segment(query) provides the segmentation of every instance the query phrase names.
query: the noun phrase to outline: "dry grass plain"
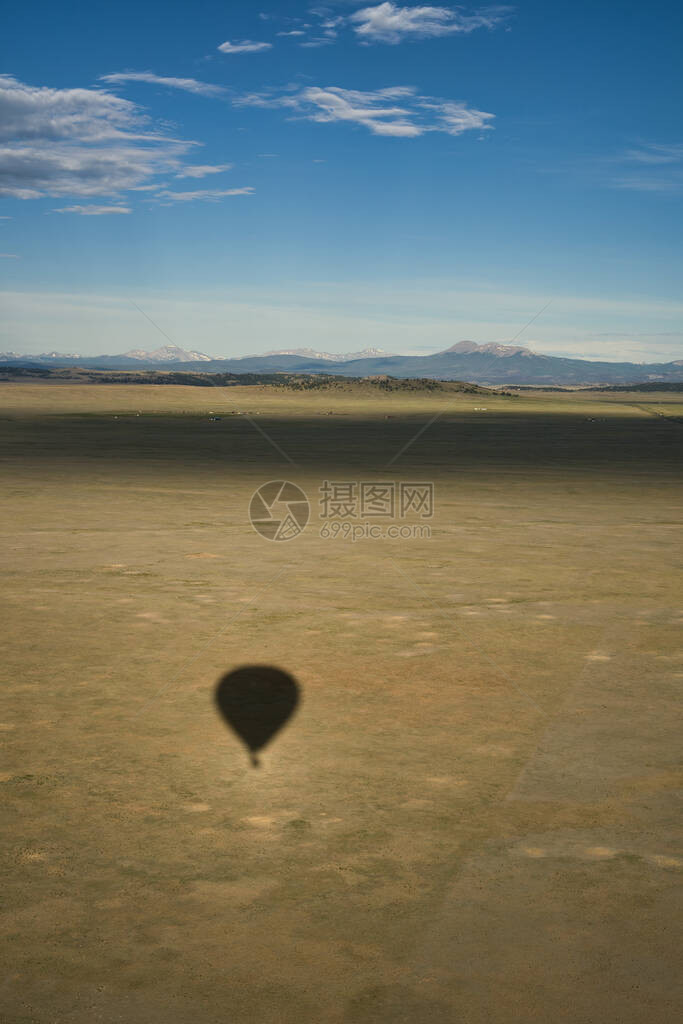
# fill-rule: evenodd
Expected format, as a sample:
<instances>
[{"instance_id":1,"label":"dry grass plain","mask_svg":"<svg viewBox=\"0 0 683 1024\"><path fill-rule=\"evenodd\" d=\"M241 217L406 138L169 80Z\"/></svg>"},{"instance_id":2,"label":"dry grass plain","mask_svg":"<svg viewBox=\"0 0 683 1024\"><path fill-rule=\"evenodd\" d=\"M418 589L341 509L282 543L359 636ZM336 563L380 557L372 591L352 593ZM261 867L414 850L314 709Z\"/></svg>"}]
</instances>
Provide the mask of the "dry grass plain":
<instances>
[{"instance_id":1,"label":"dry grass plain","mask_svg":"<svg viewBox=\"0 0 683 1024\"><path fill-rule=\"evenodd\" d=\"M644 1024L668 1024L680 1015L678 971L681 853L675 826L680 790L681 589L679 580L681 395L534 394L514 399L366 392L293 394L270 389L6 384L0 391L3 540L3 798L10 826L3 841L4 1019L14 1024L396 1024ZM316 490L323 480L434 480L437 498L431 540L322 540ZM302 705L255 770L213 706L213 689L224 672L247 663L273 664L297 677ZM250 495L264 481L290 478L311 496L315 513L305 533L289 543L268 543L246 519ZM391 467L385 465L424 423L442 414ZM238 409L246 412L297 465L289 464Z\"/></svg>"}]
</instances>

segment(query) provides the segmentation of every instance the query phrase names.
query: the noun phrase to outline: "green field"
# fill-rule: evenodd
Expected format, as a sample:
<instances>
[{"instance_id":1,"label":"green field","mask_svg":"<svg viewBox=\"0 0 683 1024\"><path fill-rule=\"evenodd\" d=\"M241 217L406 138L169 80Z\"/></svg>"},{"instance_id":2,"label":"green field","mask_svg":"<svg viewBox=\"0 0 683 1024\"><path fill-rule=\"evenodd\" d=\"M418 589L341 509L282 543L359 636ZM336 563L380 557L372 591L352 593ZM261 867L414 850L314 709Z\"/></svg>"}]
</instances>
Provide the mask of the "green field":
<instances>
[{"instance_id":1,"label":"green field","mask_svg":"<svg viewBox=\"0 0 683 1024\"><path fill-rule=\"evenodd\" d=\"M371 385L302 393L267 387L212 388L38 383L0 384L3 560L3 795L8 823L3 844L4 1019L15 1024L395 1024L668 1024L677 1018L681 852L678 840L682 596L679 574L683 395L532 393L514 397L415 392L383 393ZM324 480L435 484L431 537L352 539L322 537L317 492ZM279 667L299 680L301 706L255 767L214 708L213 690L224 672L253 662ZM264 541L246 514L254 490L277 478L296 482L311 499L312 519L300 537L284 543ZM392 461L435 414L442 414Z\"/></svg>"}]
</instances>

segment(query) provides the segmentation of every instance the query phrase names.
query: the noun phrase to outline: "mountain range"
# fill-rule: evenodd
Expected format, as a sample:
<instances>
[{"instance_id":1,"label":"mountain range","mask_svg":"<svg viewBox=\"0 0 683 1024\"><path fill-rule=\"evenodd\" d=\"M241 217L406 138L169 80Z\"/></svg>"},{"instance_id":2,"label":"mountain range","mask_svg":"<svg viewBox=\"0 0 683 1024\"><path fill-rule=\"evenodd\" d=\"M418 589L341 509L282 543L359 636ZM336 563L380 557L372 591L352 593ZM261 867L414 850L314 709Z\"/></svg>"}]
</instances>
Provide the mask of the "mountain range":
<instances>
[{"instance_id":1,"label":"mountain range","mask_svg":"<svg viewBox=\"0 0 683 1024\"><path fill-rule=\"evenodd\" d=\"M223 359L169 345L150 352L135 349L119 355L88 356L51 352L33 356L9 352L0 354L0 364L20 366L77 366L89 369L180 369L187 371L246 373L285 372L363 377L383 375L399 378L422 378L446 380L463 380L482 384L571 386L597 384L618 384L683 381L683 359L664 363L642 363L596 361L544 355L519 346L462 341L442 352L424 356L400 356L373 349L343 354L334 354L308 349L288 349L239 358Z\"/></svg>"}]
</instances>

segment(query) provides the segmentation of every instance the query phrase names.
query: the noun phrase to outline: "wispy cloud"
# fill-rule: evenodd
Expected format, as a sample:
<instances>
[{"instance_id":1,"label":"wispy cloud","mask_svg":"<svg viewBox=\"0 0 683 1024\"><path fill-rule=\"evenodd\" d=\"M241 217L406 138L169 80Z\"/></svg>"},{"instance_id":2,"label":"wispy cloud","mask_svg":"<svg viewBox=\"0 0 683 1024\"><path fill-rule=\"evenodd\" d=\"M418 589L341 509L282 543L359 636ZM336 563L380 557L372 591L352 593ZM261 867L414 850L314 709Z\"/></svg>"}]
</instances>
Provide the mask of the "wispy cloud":
<instances>
[{"instance_id":1,"label":"wispy cloud","mask_svg":"<svg viewBox=\"0 0 683 1024\"><path fill-rule=\"evenodd\" d=\"M368 91L350 90L332 86L323 88L315 86L292 91L266 92L246 95L234 101L239 105L282 108L301 118L318 123L346 122L361 125L376 135L410 138L420 136L428 132L441 132L456 136L470 129L485 129L495 115L468 107L465 103L420 95L413 86L400 86Z\"/></svg>"},{"instance_id":2,"label":"wispy cloud","mask_svg":"<svg viewBox=\"0 0 683 1024\"><path fill-rule=\"evenodd\" d=\"M103 89L57 89L27 85L10 76L0 76L0 194L26 200L47 196L90 197L115 194L144 184L157 174L178 171L182 165L182 157L195 143L170 138L163 130L155 129L138 106Z\"/></svg>"},{"instance_id":3,"label":"wispy cloud","mask_svg":"<svg viewBox=\"0 0 683 1024\"><path fill-rule=\"evenodd\" d=\"M466 34L480 28L494 28L510 16L513 8L505 6L487 7L468 14L459 9L431 6L401 7L391 2L384 2L378 5L364 8L349 16L349 20L360 40L366 43L381 43L396 44L408 38L431 38L454 34Z\"/></svg>"},{"instance_id":4,"label":"wispy cloud","mask_svg":"<svg viewBox=\"0 0 683 1024\"><path fill-rule=\"evenodd\" d=\"M620 165L619 173L610 173L609 182L612 188L650 193L677 194L683 192L683 144L663 144L651 143L628 150L608 162L613 166Z\"/></svg>"},{"instance_id":5,"label":"wispy cloud","mask_svg":"<svg viewBox=\"0 0 683 1024\"><path fill-rule=\"evenodd\" d=\"M614 188L635 191L671 194L677 194L683 192L683 174L671 179L659 178L649 178L643 175L626 175L622 177L614 177L611 183Z\"/></svg>"},{"instance_id":6,"label":"wispy cloud","mask_svg":"<svg viewBox=\"0 0 683 1024\"><path fill-rule=\"evenodd\" d=\"M316 48L333 45L335 41L335 37L323 36L315 37L307 39L299 44L301 48Z\"/></svg>"},{"instance_id":7,"label":"wispy cloud","mask_svg":"<svg viewBox=\"0 0 683 1024\"><path fill-rule=\"evenodd\" d=\"M187 191L180 192L167 189L161 189L156 195L152 201L161 200L165 203L176 202L189 202L197 200L214 201L218 201L225 197L249 195L254 194L254 188L250 186L248 187L235 188L224 190L211 190L207 189L203 190Z\"/></svg>"},{"instance_id":8,"label":"wispy cloud","mask_svg":"<svg viewBox=\"0 0 683 1024\"><path fill-rule=\"evenodd\" d=\"M16 254L8 253L0 253L0 258L3 259L17 259L20 257Z\"/></svg>"},{"instance_id":9,"label":"wispy cloud","mask_svg":"<svg viewBox=\"0 0 683 1024\"><path fill-rule=\"evenodd\" d=\"M223 87L199 81L192 78L185 78L162 76L157 75L151 72L120 72L100 76L100 80L112 84L123 84L129 82L139 82L159 85L192 93L205 96L216 97L225 95L226 91Z\"/></svg>"},{"instance_id":10,"label":"wispy cloud","mask_svg":"<svg viewBox=\"0 0 683 1024\"><path fill-rule=\"evenodd\" d=\"M74 205L56 209L52 212L63 213L73 213L85 216L98 216L114 214L129 214L132 212L130 207L118 205Z\"/></svg>"},{"instance_id":11,"label":"wispy cloud","mask_svg":"<svg viewBox=\"0 0 683 1024\"><path fill-rule=\"evenodd\" d=\"M224 172L231 169L233 165L229 163L220 165L187 165L175 176L178 178L192 178L199 179L211 175Z\"/></svg>"},{"instance_id":12,"label":"wispy cloud","mask_svg":"<svg viewBox=\"0 0 683 1024\"><path fill-rule=\"evenodd\" d=\"M331 16L328 14L323 16L319 28L322 32L322 35L330 39L335 39L341 26L345 23L346 19L342 16Z\"/></svg>"},{"instance_id":13,"label":"wispy cloud","mask_svg":"<svg viewBox=\"0 0 683 1024\"><path fill-rule=\"evenodd\" d=\"M670 164L683 162L683 144L664 145L662 144L652 144L641 148L628 150L624 155L624 159L632 162L651 165Z\"/></svg>"},{"instance_id":14,"label":"wispy cloud","mask_svg":"<svg viewBox=\"0 0 683 1024\"><path fill-rule=\"evenodd\" d=\"M227 41L218 46L218 50L224 53L229 54L256 53L263 52L272 49L272 44L268 42L255 42L248 39L243 41L234 43Z\"/></svg>"}]
</instances>

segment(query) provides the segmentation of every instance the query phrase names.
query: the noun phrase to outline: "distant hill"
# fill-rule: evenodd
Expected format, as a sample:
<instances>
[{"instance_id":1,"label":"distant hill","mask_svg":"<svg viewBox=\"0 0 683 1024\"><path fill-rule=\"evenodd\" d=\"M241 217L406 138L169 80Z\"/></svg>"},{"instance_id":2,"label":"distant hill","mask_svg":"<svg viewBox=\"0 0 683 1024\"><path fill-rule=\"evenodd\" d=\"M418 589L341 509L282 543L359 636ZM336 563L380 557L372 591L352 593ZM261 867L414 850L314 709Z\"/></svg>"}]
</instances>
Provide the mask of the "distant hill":
<instances>
[{"instance_id":1,"label":"distant hill","mask_svg":"<svg viewBox=\"0 0 683 1024\"><path fill-rule=\"evenodd\" d=\"M516 398L506 392L460 381L439 381L432 379L389 378L384 376L360 378L319 374L293 374L280 372L268 374L243 373L239 374L140 369L134 370L115 370L87 369L80 367L63 367L0 365L0 383L34 380L50 380L60 383L99 384L176 385L213 387L248 386L270 386L286 390L309 391L394 392L456 393Z\"/></svg>"},{"instance_id":2,"label":"distant hill","mask_svg":"<svg viewBox=\"0 0 683 1024\"><path fill-rule=\"evenodd\" d=\"M670 392L683 392L683 381L677 382L666 382L656 381L654 382L630 385L614 385L599 387L594 387L587 389L591 391L612 392L632 392L645 393Z\"/></svg>"},{"instance_id":3,"label":"distant hill","mask_svg":"<svg viewBox=\"0 0 683 1024\"><path fill-rule=\"evenodd\" d=\"M151 352L137 350L119 355L90 357L52 353L36 356L22 356L15 353L0 354L0 364L30 366L79 366L84 368L113 370L140 368L141 362L149 369L167 369L170 363L182 370L243 374L247 373L264 374L281 372L366 377L383 375L394 378L422 378L438 380L466 380L481 384L550 386L618 385L683 382L683 360L662 363L642 364L571 359L540 354L519 346L491 344L480 345L472 341L461 341L445 351L427 356L405 356L384 354L337 356L332 359L329 353L297 354L308 350L292 350L236 359L217 359L198 352L191 352L171 346Z\"/></svg>"}]
</instances>

